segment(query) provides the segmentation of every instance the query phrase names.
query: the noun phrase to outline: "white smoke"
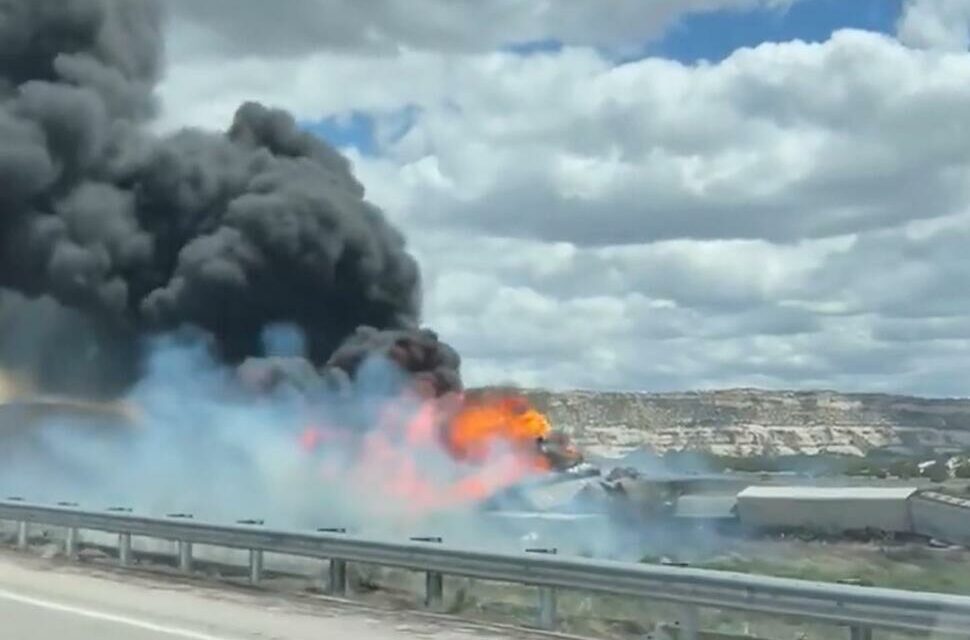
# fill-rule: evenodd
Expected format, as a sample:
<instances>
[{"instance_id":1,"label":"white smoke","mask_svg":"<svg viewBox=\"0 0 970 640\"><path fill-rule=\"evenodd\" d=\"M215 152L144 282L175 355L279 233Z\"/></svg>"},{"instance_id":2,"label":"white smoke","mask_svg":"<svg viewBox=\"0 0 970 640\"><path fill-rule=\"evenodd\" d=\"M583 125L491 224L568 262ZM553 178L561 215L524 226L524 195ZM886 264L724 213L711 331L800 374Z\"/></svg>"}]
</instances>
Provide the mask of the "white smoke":
<instances>
[{"instance_id":1,"label":"white smoke","mask_svg":"<svg viewBox=\"0 0 970 640\"><path fill-rule=\"evenodd\" d=\"M427 412L436 405L405 392L408 378L390 361L374 356L359 369L350 390L334 391L321 386L311 393L283 383L262 394L241 385L236 370L212 359L209 341L179 334L150 341L144 374L122 401L133 415L132 425L106 417L50 417L31 427L18 429L12 442L0 456L0 492L38 502L72 501L92 510L121 505L145 514L191 513L198 519L217 522L259 518L274 526L288 528L342 527L371 534L423 534L431 523L468 516L476 509L476 500L435 502L438 496L426 495L487 469L501 472L507 452L497 448L487 460L473 465L450 457L441 440L431 437L415 438L413 432L419 419L427 430L441 426ZM276 327L266 335L274 354L297 357L301 339L292 327ZM306 442L308 434L320 441Z\"/></svg>"}]
</instances>

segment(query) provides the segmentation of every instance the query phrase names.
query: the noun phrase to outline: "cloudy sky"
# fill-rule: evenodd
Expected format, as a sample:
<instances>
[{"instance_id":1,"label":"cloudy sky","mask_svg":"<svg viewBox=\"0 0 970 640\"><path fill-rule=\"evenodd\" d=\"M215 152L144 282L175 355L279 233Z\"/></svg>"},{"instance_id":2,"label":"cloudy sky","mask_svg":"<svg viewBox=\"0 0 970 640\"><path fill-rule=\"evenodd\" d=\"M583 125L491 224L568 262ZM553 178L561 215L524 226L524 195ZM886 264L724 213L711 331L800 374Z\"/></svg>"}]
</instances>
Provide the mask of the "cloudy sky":
<instances>
[{"instance_id":1,"label":"cloudy sky","mask_svg":"<svg viewBox=\"0 0 970 640\"><path fill-rule=\"evenodd\" d=\"M170 0L167 77L161 87L160 131L189 125L222 130L239 103L250 98L285 108L351 158L372 199L408 236L426 280L425 320L463 353L465 378L470 384L511 382L562 388L670 390L744 386L909 392L930 395L970 394L970 0L227 0Z\"/></svg>"}]
</instances>

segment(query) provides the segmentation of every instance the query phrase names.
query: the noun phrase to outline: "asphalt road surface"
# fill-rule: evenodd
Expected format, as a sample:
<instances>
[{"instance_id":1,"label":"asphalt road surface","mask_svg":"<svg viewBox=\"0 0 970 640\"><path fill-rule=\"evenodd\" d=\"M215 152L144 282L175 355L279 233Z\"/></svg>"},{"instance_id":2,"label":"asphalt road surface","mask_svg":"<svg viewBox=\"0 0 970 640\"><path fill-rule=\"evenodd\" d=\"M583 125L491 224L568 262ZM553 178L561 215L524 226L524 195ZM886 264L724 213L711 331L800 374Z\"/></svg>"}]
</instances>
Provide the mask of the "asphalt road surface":
<instances>
[{"instance_id":1,"label":"asphalt road surface","mask_svg":"<svg viewBox=\"0 0 970 640\"><path fill-rule=\"evenodd\" d=\"M492 640L531 637L525 632L476 626L457 620L405 612L375 610L331 600L300 601L271 594L183 582L139 574L106 571L0 551L0 637L5 640L317 640L321 638L391 640L434 638L444 640Z\"/></svg>"}]
</instances>

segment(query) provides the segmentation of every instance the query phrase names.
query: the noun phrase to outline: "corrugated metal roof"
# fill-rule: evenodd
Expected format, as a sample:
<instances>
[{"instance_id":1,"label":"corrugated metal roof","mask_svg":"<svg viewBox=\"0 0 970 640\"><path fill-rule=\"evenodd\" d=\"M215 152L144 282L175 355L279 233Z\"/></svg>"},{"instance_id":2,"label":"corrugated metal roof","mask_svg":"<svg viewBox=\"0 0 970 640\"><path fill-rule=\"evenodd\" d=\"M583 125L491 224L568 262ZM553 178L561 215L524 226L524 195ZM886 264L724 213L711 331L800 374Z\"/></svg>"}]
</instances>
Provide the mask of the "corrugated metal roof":
<instances>
[{"instance_id":1,"label":"corrugated metal roof","mask_svg":"<svg viewBox=\"0 0 970 640\"><path fill-rule=\"evenodd\" d=\"M920 497L964 508L970 509L970 500L937 492L925 491L920 493Z\"/></svg>"},{"instance_id":2,"label":"corrugated metal roof","mask_svg":"<svg viewBox=\"0 0 970 640\"><path fill-rule=\"evenodd\" d=\"M822 500L837 500L856 499L877 500L881 499L890 500L906 500L918 491L916 487L822 487L800 486L776 486L754 485L746 488L738 494L738 498Z\"/></svg>"}]
</instances>

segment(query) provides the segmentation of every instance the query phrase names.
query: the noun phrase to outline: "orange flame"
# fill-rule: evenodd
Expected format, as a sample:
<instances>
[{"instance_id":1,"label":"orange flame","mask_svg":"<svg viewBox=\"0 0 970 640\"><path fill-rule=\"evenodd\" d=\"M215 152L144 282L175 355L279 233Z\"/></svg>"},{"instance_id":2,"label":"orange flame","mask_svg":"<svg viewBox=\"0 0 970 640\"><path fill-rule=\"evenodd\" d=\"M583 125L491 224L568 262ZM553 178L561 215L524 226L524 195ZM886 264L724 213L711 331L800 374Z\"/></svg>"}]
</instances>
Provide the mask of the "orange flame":
<instances>
[{"instance_id":1,"label":"orange flame","mask_svg":"<svg viewBox=\"0 0 970 640\"><path fill-rule=\"evenodd\" d=\"M324 476L331 479L343 476L352 486L413 514L455 507L480 501L532 475L548 472L549 462L539 449L537 439L546 437L551 431L549 421L522 398L510 397L470 400L458 397L430 400L408 396L390 402L382 408L376 424L363 436L351 461L343 460L344 472L331 466L323 469ZM341 445L342 438L330 429L317 426L306 429L300 439L300 445L306 452ZM450 461L444 468L433 462L436 453Z\"/></svg>"},{"instance_id":2,"label":"orange flame","mask_svg":"<svg viewBox=\"0 0 970 640\"><path fill-rule=\"evenodd\" d=\"M535 447L537 439L547 437L552 428L545 416L530 406L525 399L518 397L500 397L467 403L450 422L447 438L449 448L458 459L481 460L487 457L496 446Z\"/></svg>"}]
</instances>

